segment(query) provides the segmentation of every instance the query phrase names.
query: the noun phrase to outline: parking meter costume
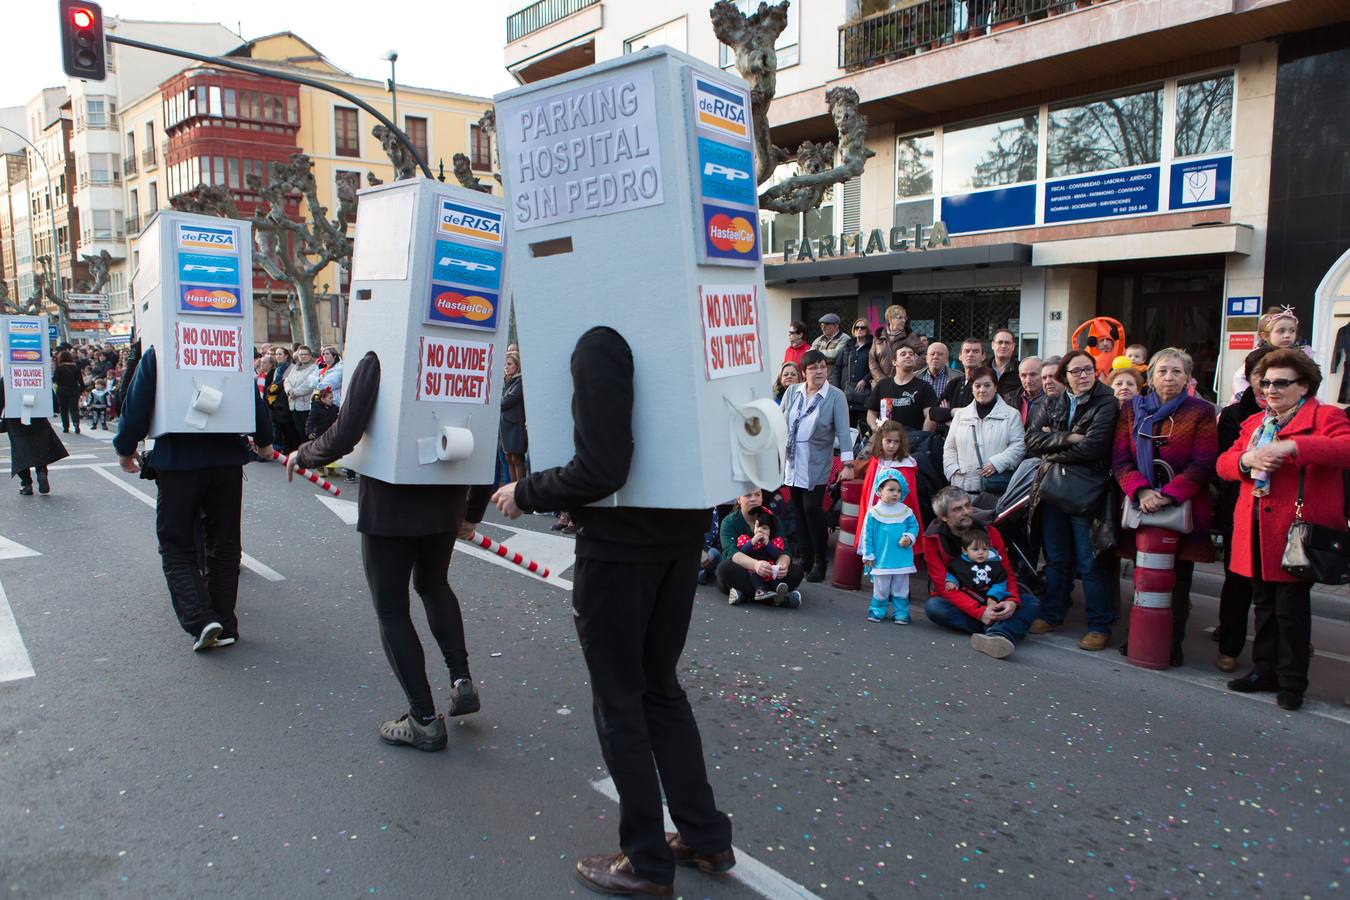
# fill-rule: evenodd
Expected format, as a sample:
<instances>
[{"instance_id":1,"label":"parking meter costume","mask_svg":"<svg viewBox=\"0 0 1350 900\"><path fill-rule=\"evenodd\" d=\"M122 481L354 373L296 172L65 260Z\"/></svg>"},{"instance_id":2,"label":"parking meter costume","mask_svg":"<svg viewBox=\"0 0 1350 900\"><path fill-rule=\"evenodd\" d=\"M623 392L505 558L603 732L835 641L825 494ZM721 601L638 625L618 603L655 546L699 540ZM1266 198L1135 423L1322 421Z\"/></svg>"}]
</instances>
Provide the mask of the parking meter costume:
<instances>
[{"instance_id":1,"label":"parking meter costume","mask_svg":"<svg viewBox=\"0 0 1350 900\"><path fill-rule=\"evenodd\" d=\"M575 865L582 884L601 893L671 895L677 862L720 874L734 865L729 818L718 809L707 775L700 732L676 673L692 614L699 558L711 506L756 487L772 490L781 486L787 426L769 394L763 362L763 281L758 249L749 100L743 81L666 48L654 48L497 97L509 233L513 246L511 281L523 356L534 372L570 369L571 379L536 379L526 397L534 473L498 491L494 501L510 516L525 510L569 511L578 527L573 600L575 623L591 682L597 735L620 798L619 852L586 857ZM661 790L679 833L665 834Z\"/></svg>"},{"instance_id":2,"label":"parking meter costume","mask_svg":"<svg viewBox=\"0 0 1350 900\"><path fill-rule=\"evenodd\" d=\"M140 263L133 277L137 329L145 348L128 387L114 446L125 472L139 471L157 484L156 529L164 574L178 622L193 638L196 652L230 644L239 639L236 605L240 563L243 466L253 459L245 433L263 447L272 443L271 416L256 390L252 369L251 228L247 222L161 211L148 224L140 239ZM137 445L149 436L155 443L142 464L136 459ZM199 563L196 535L204 529L204 569Z\"/></svg>"},{"instance_id":3,"label":"parking meter costume","mask_svg":"<svg viewBox=\"0 0 1350 900\"><path fill-rule=\"evenodd\" d=\"M50 425L53 408L47 316L0 316L0 411L0 430L6 433L11 449L11 476L20 478L20 495L33 496L33 477L35 472L38 492L45 495L51 491L47 465L70 455Z\"/></svg>"},{"instance_id":4,"label":"parking meter costume","mask_svg":"<svg viewBox=\"0 0 1350 900\"><path fill-rule=\"evenodd\" d=\"M426 180L405 180L363 191L353 258L353 277L343 401L335 424L315 440L302 445L287 463L313 469L345 458L344 465L360 473L357 528L361 535L363 564L377 615L384 651L408 698L408 713L378 725L378 735L384 741L432 752L447 747L447 726L436 712L422 647L409 612L409 579L424 603L429 625L450 674L450 717L479 711L480 701L470 674L461 608L446 576L454 544L463 524L480 522L491 490L468 486L491 482L498 440L495 390L506 330L497 309L502 285L501 200Z\"/></svg>"}]
</instances>

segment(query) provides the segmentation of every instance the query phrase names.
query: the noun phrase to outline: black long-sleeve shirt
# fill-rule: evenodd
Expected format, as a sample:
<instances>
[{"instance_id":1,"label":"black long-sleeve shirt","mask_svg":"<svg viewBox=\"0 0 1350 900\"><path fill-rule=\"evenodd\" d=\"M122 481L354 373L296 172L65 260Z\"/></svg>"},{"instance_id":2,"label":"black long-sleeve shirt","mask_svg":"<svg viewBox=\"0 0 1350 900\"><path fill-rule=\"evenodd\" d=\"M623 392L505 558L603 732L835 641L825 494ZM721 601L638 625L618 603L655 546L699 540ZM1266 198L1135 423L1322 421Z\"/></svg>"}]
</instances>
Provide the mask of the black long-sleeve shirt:
<instances>
[{"instance_id":1,"label":"black long-sleeve shirt","mask_svg":"<svg viewBox=\"0 0 1350 900\"><path fill-rule=\"evenodd\" d=\"M391 484L368 476L361 476L358 490L358 531L376 536L407 537L456 532L464 521L480 522L491 494L490 486L470 487L462 485ZM300 466L312 468L330 464L350 452L365 433L374 412L380 384L380 363L375 353L369 351L359 362L344 390L344 399L336 422L318 438L302 445L298 450Z\"/></svg>"},{"instance_id":2,"label":"black long-sleeve shirt","mask_svg":"<svg viewBox=\"0 0 1350 900\"><path fill-rule=\"evenodd\" d=\"M632 411L634 400L632 352L624 338L609 327L595 327L581 336L570 359L574 391L572 403L575 456L563 466L530 474L517 485L515 499L522 510L569 511L578 527L577 556L602 560L642 562L666 559L674 552L701 547L709 516L708 509L665 509L630 507L594 507L590 505L611 496L628 482L633 453Z\"/></svg>"}]
</instances>

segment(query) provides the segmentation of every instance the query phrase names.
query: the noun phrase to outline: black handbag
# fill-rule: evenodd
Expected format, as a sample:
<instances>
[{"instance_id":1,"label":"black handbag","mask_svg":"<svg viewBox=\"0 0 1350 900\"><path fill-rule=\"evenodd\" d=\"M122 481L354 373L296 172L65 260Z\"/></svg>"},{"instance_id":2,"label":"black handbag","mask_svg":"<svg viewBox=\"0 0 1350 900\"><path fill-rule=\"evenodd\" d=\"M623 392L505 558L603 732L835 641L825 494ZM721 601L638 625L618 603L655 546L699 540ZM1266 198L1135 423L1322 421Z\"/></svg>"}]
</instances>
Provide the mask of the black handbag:
<instances>
[{"instance_id":1,"label":"black handbag","mask_svg":"<svg viewBox=\"0 0 1350 900\"><path fill-rule=\"evenodd\" d=\"M1038 495L1040 499L1048 502L1070 516L1090 516L1097 511L1106 487L1106 476L1102 473L1093 471L1082 465L1057 462L1043 462L1038 485Z\"/></svg>"},{"instance_id":2,"label":"black handbag","mask_svg":"<svg viewBox=\"0 0 1350 900\"><path fill-rule=\"evenodd\" d=\"M1332 585L1350 584L1350 533L1305 521L1302 514L1304 502L1304 470L1300 468L1298 493L1294 520L1290 527L1281 563L1286 572L1302 580Z\"/></svg>"},{"instance_id":3,"label":"black handbag","mask_svg":"<svg viewBox=\"0 0 1350 900\"><path fill-rule=\"evenodd\" d=\"M992 494L996 498L1001 497L1008 487L1012 477L1013 472L998 472L991 476L981 476L981 494ZM985 463L979 441L978 422L973 427L973 440L979 465L982 470Z\"/></svg>"}]
</instances>

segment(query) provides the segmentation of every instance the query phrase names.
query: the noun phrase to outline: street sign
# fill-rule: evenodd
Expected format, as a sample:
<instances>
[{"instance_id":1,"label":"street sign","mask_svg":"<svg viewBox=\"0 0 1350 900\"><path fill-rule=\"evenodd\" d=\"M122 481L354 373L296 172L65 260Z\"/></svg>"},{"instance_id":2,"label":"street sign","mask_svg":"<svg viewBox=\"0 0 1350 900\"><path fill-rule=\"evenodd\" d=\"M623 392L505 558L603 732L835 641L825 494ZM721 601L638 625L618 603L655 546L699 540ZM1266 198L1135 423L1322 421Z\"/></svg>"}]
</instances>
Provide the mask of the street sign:
<instances>
[{"instance_id":1,"label":"street sign","mask_svg":"<svg viewBox=\"0 0 1350 900\"><path fill-rule=\"evenodd\" d=\"M103 313L106 309L105 305L94 303L69 303L68 306L70 312L91 313Z\"/></svg>"},{"instance_id":2,"label":"street sign","mask_svg":"<svg viewBox=\"0 0 1350 900\"><path fill-rule=\"evenodd\" d=\"M75 312L73 311L68 314L68 319L73 322L78 321L84 322L89 321L99 322L104 320L104 314L97 312Z\"/></svg>"},{"instance_id":3,"label":"street sign","mask_svg":"<svg viewBox=\"0 0 1350 900\"><path fill-rule=\"evenodd\" d=\"M59 337L59 331L57 325L49 325L48 330L48 334L49 340L57 340Z\"/></svg>"},{"instance_id":4,"label":"street sign","mask_svg":"<svg viewBox=\"0 0 1350 900\"><path fill-rule=\"evenodd\" d=\"M98 293L67 293L65 297L68 303L91 303L106 304L108 300L108 295L105 291Z\"/></svg>"}]
</instances>

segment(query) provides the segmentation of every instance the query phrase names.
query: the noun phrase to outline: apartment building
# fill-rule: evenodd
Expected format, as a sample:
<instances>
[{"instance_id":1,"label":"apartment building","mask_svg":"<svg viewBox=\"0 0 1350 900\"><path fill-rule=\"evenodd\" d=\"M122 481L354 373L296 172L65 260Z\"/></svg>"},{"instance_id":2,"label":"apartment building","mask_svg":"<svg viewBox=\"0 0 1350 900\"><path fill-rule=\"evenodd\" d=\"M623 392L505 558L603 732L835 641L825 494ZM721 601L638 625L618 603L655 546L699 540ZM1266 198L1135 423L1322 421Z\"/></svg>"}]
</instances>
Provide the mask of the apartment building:
<instances>
[{"instance_id":1,"label":"apartment building","mask_svg":"<svg viewBox=\"0 0 1350 900\"><path fill-rule=\"evenodd\" d=\"M260 200L246 185L249 174L267 177L269 164L284 162L301 150L311 157L320 203L331 213L338 208L338 184L345 181L358 188L366 184L367 173L387 182L395 177L392 166L371 132L376 122L369 114L325 91L284 80L205 64L194 64L167 77L125 107L122 114L123 158L136 161L125 173L125 230L131 250L123 269L134 266L136 236L157 209L168 208L170 198L204 183L228 187L242 215L251 215ZM467 153L479 171L490 170L491 148L478 131L477 120L492 103L487 98L403 85L397 85L398 121L434 171L448 170L454 153ZM296 73L338 86L388 115L393 113L391 98L382 81L354 77L325 58L320 50L293 33L285 32L237 43L223 54L278 73ZM321 338L330 343L340 340L348 285L348 272L335 264L319 275ZM261 340L290 341L290 317L259 305L255 309L255 332ZM285 301L288 285L272 281L255 266L254 294ZM310 213L297 194L288 204L286 213L298 222ZM130 308L125 300L113 303L114 325L129 321Z\"/></svg>"},{"instance_id":2,"label":"apartment building","mask_svg":"<svg viewBox=\"0 0 1350 900\"><path fill-rule=\"evenodd\" d=\"M1342 176L1350 123L1350 6L1331 0L813 0L793 4L778 44L777 98L769 114L776 144L833 139L824 93L838 84L857 89L869 122L868 145L876 154L861 177L834 189L828 203L806 216L762 214L759 225L770 304L770 342L782 350L788 320L814 321L826 311L879 323L885 306L903 303L917 329L948 343L1010 326L1019 335L1021 355L1064 353L1076 325L1095 314L1119 318L1131 343L1184 346L1195 356L1200 389L1218 397L1254 340L1256 313L1279 302L1295 306L1321 360L1329 360L1331 335L1350 320L1350 311L1316 307L1315 285L1350 243L1350 185ZM583 0L517 2L507 18L506 66L520 82L530 82L659 43L732 69L731 55L713 36L706 2Z\"/></svg>"},{"instance_id":3,"label":"apartment building","mask_svg":"<svg viewBox=\"0 0 1350 900\"><path fill-rule=\"evenodd\" d=\"M0 152L0 278L9 297L18 300L29 295L20 293L21 287L18 270L18 261L22 252L17 245L16 224L16 213L12 202L16 195L22 195L24 206L18 211L26 224L26 163L24 154L20 152ZM31 270L29 276L29 293L31 293ZM28 249L28 258L31 265L31 249ZM31 239L31 234L27 232L26 240Z\"/></svg>"}]
</instances>

